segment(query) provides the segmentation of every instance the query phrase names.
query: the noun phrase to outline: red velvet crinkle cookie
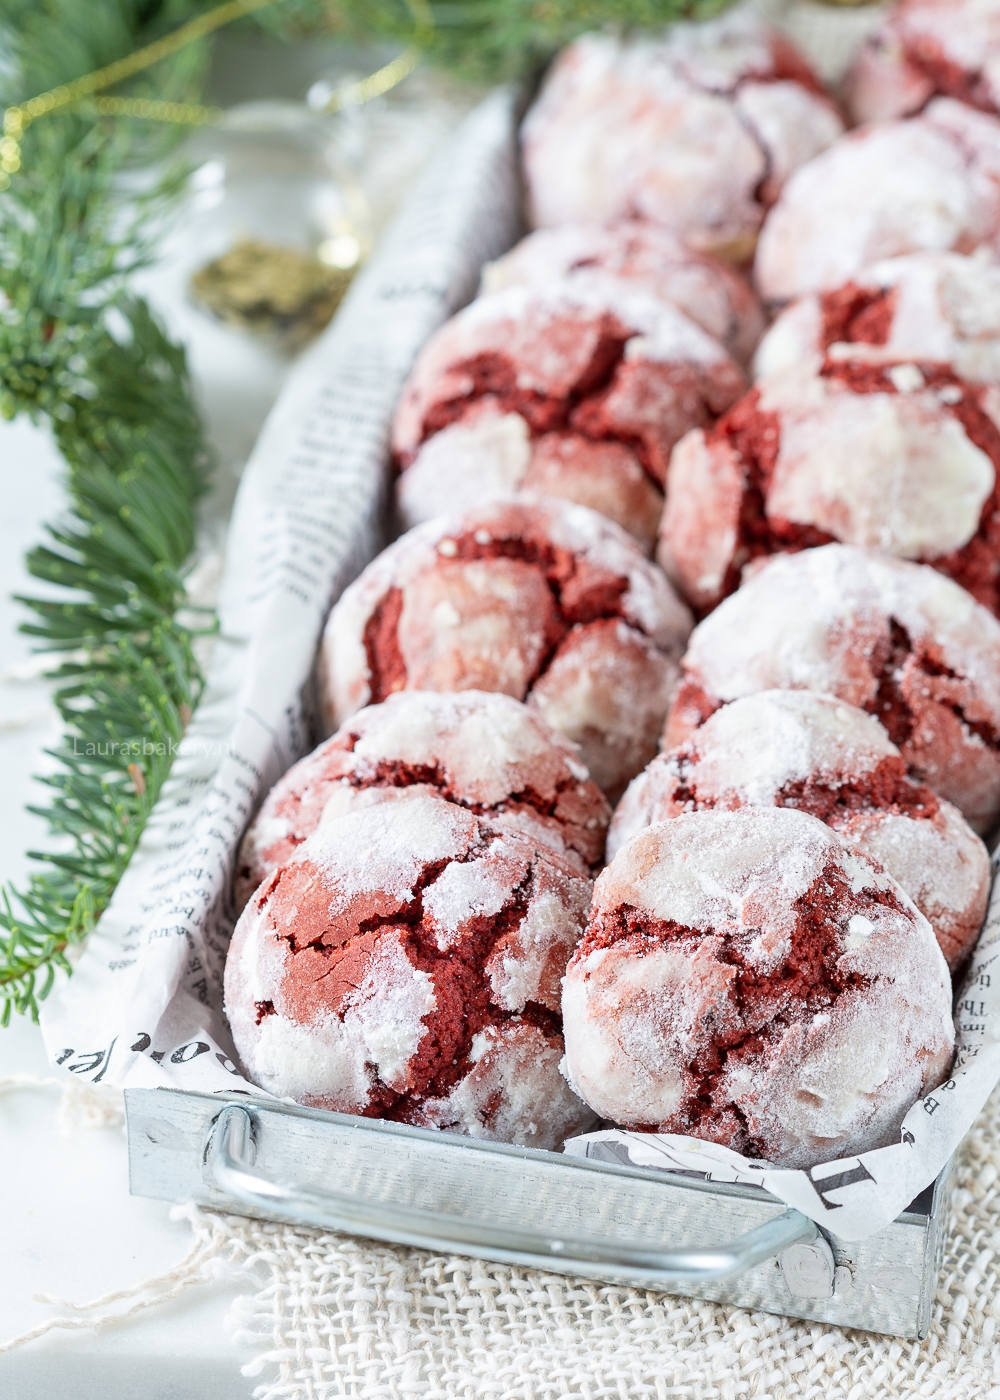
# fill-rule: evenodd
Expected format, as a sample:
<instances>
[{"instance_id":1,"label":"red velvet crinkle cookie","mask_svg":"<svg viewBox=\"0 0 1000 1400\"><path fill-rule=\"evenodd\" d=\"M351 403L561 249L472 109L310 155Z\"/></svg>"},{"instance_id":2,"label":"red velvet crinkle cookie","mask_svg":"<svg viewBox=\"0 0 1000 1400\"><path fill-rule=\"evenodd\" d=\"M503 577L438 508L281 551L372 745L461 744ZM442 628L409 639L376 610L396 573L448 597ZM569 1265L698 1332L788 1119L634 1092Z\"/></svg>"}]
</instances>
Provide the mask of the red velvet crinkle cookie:
<instances>
[{"instance_id":1,"label":"red velvet crinkle cookie","mask_svg":"<svg viewBox=\"0 0 1000 1400\"><path fill-rule=\"evenodd\" d=\"M754 270L757 288L766 301L784 302L810 292L841 287L878 260L920 251L956 251L964 254L986 245L995 256L1000 240L1000 120L947 98L936 98L919 117L904 121L875 124L847 134L793 174L766 220L758 246Z\"/></svg>"},{"instance_id":2,"label":"red velvet crinkle cookie","mask_svg":"<svg viewBox=\"0 0 1000 1400\"><path fill-rule=\"evenodd\" d=\"M759 691L777 689L811 690L831 694L878 717L916 778L956 805L977 832L988 831L1000 814L1000 622L954 582L933 569L843 545L831 545L795 554L779 555L756 566L742 586L694 630L665 734L665 749L684 743L698 726L723 705Z\"/></svg>"},{"instance_id":3,"label":"red velvet crinkle cookie","mask_svg":"<svg viewBox=\"0 0 1000 1400\"><path fill-rule=\"evenodd\" d=\"M520 832L502 828L440 798L415 797L408 801L377 804L325 823L255 893L236 927L225 968L225 1005L237 1050L251 1079L269 1092L307 1105L552 1149L591 1118L561 1077L560 978L586 921L592 885L576 868Z\"/></svg>"},{"instance_id":4,"label":"red velvet crinkle cookie","mask_svg":"<svg viewBox=\"0 0 1000 1400\"><path fill-rule=\"evenodd\" d=\"M696 609L704 613L737 587L743 565L761 555L838 541L928 563L955 579L992 611L1000 613L1000 435L993 414L1000 406L997 389L968 385L944 365L913 362L885 365L828 357L816 371L807 363L766 378L709 431L695 430L683 439L672 455L658 554L660 563Z\"/></svg>"},{"instance_id":5,"label":"red velvet crinkle cookie","mask_svg":"<svg viewBox=\"0 0 1000 1400\"><path fill-rule=\"evenodd\" d=\"M511 492L567 498L600 510L651 547L662 502L661 490L672 446L690 427L711 422L745 391L746 378L722 346L679 310L626 280L596 273L578 276L554 288L514 286L474 301L430 338L418 357L396 413L392 440L398 464L405 469L397 491L400 515L407 526Z\"/></svg>"},{"instance_id":6,"label":"red velvet crinkle cookie","mask_svg":"<svg viewBox=\"0 0 1000 1400\"><path fill-rule=\"evenodd\" d=\"M712 255L697 252L667 228L637 220L621 220L611 225L571 224L536 230L482 271L482 291L489 294L513 285L547 288L571 277L599 272L623 278L640 285L653 295L680 308L693 321L723 345L740 365L747 363L766 326L763 310L747 279L731 265Z\"/></svg>"},{"instance_id":7,"label":"red velvet crinkle cookie","mask_svg":"<svg viewBox=\"0 0 1000 1400\"><path fill-rule=\"evenodd\" d=\"M750 1157L797 1169L897 1142L901 1121L917 1098L938 1085L948 1072L954 1047L950 977L931 928L892 878L812 816L785 809L695 812L644 830L622 849L596 882L591 922L568 967L562 997L567 1063L573 1085L596 1113L628 1128L685 1134L721 1143Z\"/></svg>"},{"instance_id":8,"label":"red velvet crinkle cookie","mask_svg":"<svg viewBox=\"0 0 1000 1400\"><path fill-rule=\"evenodd\" d=\"M631 784L616 809L608 839L609 861L640 829L693 811L771 806L793 808L819 818L884 867L928 919L951 970L961 965L975 943L985 916L990 884L990 865L986 849L957 809L908 776L905 762L876 718L842 701L806 690L776 691L747 696L717 710L683 745L656 758Z\"/></svg>"},{"instance_id":9,"label":"red velvet crinkle cookie","mask_svg":"<svg viewBox=\"0 0 1000 1400\"><path fill-rule=\"evenodd\" d=\"M321 823L377 802L435 795L487 817L497 827L519 829L588 872L601 864L611 808L579 759L578 749L521 703L503 694L466 691L455 694L407 691L360 711L308 756L292 767L271 791L242 842L237 874L237 899L241 908L262 880L287 861Z\"/></svg>"},{"instance_id":10,"label":"red velvet crinkle cookie","mask_svg":"<svg viewBox=\"0 0 1000 1400\"><path fill-rule=\"evenodd\" d=\"M744 262L751 256L763 214L793 170L829 145L844 130L841 119L803 55L784 36L746 15L731 15L711 24L675 25L667 39L622 42L609 36L589 35L568 46L556 60L523 126L523 155L532 221L541 227L577 222L606 223L621 217L637 217L673 230L693 246Z\"/></svg>"},{"instance_id":11,"label":"red velvet crinkle cookie","mask_svg":"<svg viewBox=\"0 0 1000 1400\"><path fill-rule=\"evenodd\" d=\"M878 30L862 47L848 75L844 88L853 118L857 123L903 117L919 111L936 94L952 97L984 111L1000 112L1000 4L995 0L902 0L889 8Z\"/></svg>"},{"instance_id":12,"label":"red velvet crinkle cookie","mask_svg":"<svg viewBox=\"0 0 1000 1400\"><path fill-rule=\"evenodd\" d=\"M695 422L707 422L735 401L747 380L723 347L676 307L626 279L596 272L569 279L555 287L512 286L477 299L440 328L422 348L402 395L393 426L393 447L400 464L408 465L424 440L461 419L469 408L486 398L498 411L519 413L534 437L566 430L594 441L620 440L631 444L651 479L662 484L672 444Z\"/></svg>"},{"instance_id":13,"label":"red velvet crinkle cookie","mask_svg":"<svg viewBox=\"0 0 1000 1400\"><path fill-rule=\"evenodd\" d=\"M878 365L922 360L946 365L970 383L989 385L1000 382L1000 268L986 259L981 252L973 257L950 253L917 253L878 262L842 287L801 297L781 312L759 344L753 365L758 379L817 358L852 359Z\"/></svg>"},{"instance_id":14,"label":"red velvet crinkle cookie","mask_svg":"<svg viewBox=\"0 0 1000 1400\"><path fill-rule=\"evenodd\" d=\"M325 721L332 731L363 705L379 702L397 690L498 691L526 701L552 727L580 745L590 776L613 799L652 756L677 676L677 664L692 623L661 571L646 561L630 536L591 510L555 501L535 505L503 500L415 528L382 553L344 593L332 612L323 637L319 666Z\"/></svg>"}]
</instances>

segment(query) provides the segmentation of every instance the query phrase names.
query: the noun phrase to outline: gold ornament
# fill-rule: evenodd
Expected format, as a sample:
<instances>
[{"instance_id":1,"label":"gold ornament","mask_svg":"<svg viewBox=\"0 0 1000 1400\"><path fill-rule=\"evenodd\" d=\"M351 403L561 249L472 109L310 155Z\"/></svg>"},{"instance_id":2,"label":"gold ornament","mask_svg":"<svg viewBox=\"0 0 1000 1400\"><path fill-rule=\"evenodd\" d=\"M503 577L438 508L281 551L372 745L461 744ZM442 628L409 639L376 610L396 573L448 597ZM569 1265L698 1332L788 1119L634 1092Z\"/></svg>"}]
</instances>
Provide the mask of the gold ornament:
<instances>
[{"instance_id":1,"label":"gold ornament","mask_svg":"<svg viewBox=\"0 0 1000 1400\"><path fill-rule=\"evenodd\" d=\"M357 257L346 267L331 266L294 248L271 244L261 240L245 238L238 241L231 250L201 268L191 279L192 296L223 321L238 328L276 336L288 350L298 349L326 326L334 314L352 278Z\"/></svg>"}]
</instances>

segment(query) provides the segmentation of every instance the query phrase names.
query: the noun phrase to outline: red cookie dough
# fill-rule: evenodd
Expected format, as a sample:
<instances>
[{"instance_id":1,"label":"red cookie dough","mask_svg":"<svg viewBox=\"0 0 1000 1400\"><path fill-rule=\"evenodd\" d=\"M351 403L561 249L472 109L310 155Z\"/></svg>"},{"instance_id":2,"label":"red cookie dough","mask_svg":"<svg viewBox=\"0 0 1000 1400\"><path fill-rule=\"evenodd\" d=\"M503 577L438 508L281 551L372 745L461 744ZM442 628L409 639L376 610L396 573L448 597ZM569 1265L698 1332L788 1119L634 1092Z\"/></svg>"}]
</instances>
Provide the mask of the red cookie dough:
<instances>
[{"instance_id":1,"label":"red cookie dough","mask_svg":"<svg viewBox=\"0 0 1000 1400\"><path fill-rule=\"evenodd\" d=\"M608 859L612 859L630 838L645 827L693 811L771 806L793 808L819 818L888 870L929 921L952 972L963 963L976 941L985 916L990 884L988 851L956 808L907 776L906 764L877 719L835 698L804 690L772 691L747 696L719 709L682 746L658 757L631 784L616 809L608 839Z\"/></svg>"},{"instance_id":2,"label":"red cookie dough","mask_svg":"<svg viewBox=\"0 0 1000 1400\"><path fill-rule=\"evenodd\" d=\"M711 430L690 432L673 451L658 551L659 562L697 610L707 611L738 586L741 570L749 560L774 552L806 548L834 540L926 562L955 579L992 611L1000 613L1000 432L991 411L1000 406L997 389L969 385L944 365L912 362L883 365L830 356L817 367L809 362L768 376Z\"/></svg>"},{"instance_id":3,"label":"red cookie dough","mask_svg":"<svg viewBox=\"0 0 1000 1400\"><path fill-rule=\"evenodd\" d=\"M922 360L946 365L969 383L987 385L1000 383L1000 268L979 254L969 257L953 253L916 253L876 263L843 287L802 297L781 312L760 343L753 365L758 379L817 358L862 360L876 365Z\"/></svg>"},{"instance_id":4,"label":"red cookie dough","mask_svg":"<svg viewBox=\"0 0 1000 1400\"><path fill-rule=\"evenodd\" d=\"M844 85L853 120L860 122L898 118L917 112L936 94L952 97L989 113L1000 112L1000 4L995 0L902 0L889 8L878 30L860 50Z\"/></svg>"},{"instance_id":5,"label":"red cookie dough","mask_svg":"<svg viewBox=\"0 0 1000 1400\"><path fill-rule=\"evenodd\" d=\"M723 1144L751 1158L798 1169L897 1142L901 1121L918 1097L937 1086L948 1073L954 1046L950 978L931 928L892 878L812 816L786 809L696 812L647 829L625 846L596 882L592 920L568 967L562 998L567 1061L573 1085L596 1113L628 1128L690 1135Z\"/></svg>"},{"instance_id":6,"label":"red cookie dough","mask_svg":"<svg viewBox=\"0 0 1000 1400\"><path fill-rule=\"evenodd\" d=\"M403 474L398 499L402 520L407 526L514 491L567 498L607 513L651 548L671 447L690 427L711 422L745 391L746 378L722 346L680 311L629 280L591 272L552 288L514 286L474 301L430 338L418 357L396 413L392 445Z\"/></svg>"},{"instance_id":7,"label":"red cookie dough","mask_svg":"<svg viewBox=\"0 0 1000 1400\"><path fill-rule=\"evenodd\" d=\"M274 1095L318 1107L545 1148L555 1147L590 1117L561 1078L560 978L585 923L592 886L576 868L520 832L498 829L487 820L439 798L416 797L408 801L377 804L323 824L254 894L234 932L225 970L225 1007L237 1050L251 1079Z\"/></svg>"},{"instance_id":8,"label":"red cookie dough","mask_svg":"<svg viewBox=\"0 0 1000 1400\"><path fill-rule=\"evenodd\" d=\"M995 256L1000 245L1000 120L948 98L936 98L918 118L871 125L849 133L793 174L767 218L758 245L754 271L758 289L766 301L783 302L813 291L840 288L878 260L920 251L969 253L983 245Z\"/></svg>"},{"instance_id":9,"label":"red cookie dough","mask_svg":"<svg viewBox=\"0 0 1000 1400\"><path fill-rule=\"evenodd\" d=\"M743 262L751 256L764 212L794 169L827 147L844 130L842 121L803 55L782 35L746 15L730 15L712 24L676 25L665 40L644 39L622 42L610 36L589 35L570 45L556 60L523 126L523 152L531 219L539 227L578 222L605 223L634 216L671 229L693 246Z\"/></svg>"},{"instance_id":10,"label":"red cookie dough","mask_svg":"<svg viewBox=\"0 0 1000 1400\"><path fill-rule=\"evenodd\" d=\"M438 796L488 818L497 827L519 829L588 872L602 863L610 808L580 760L576 746L550 728L526 706L503 694L469 691L453 694L405 690L359 712L318 748L291 768L271 791L243 840L237 871L237 897L240 908L271 871L286 862L321 823L377 802L421 796Z\"/></svg>"},{"instance_id":11,"label":"red cookie dough","mask_svg":"<svg viewBox=\"0 0 1000 1400\"><path fill-rule=\"evenodd\" d=\"M651 294L680 308L688 317L727 348L737 362L746 365L766 326L763 310L747 279L726 261L692 249L667 228L636 220L623 220L606 227L592 224L569 224L534 231L498 260L484 267L481 289L488 294L515 285L549 288L569 277L599 272L624 278L643 286Z\"/></svg>"},{"instance_id":12,"label":"red cookie dough","mask_svg":"<svg viewBox=\"0 0 1000 1400\"><path fill-rule=\"evenodd\" d=\"M759 691L777 689L811 690L831 694L878 717L915 776L959 809L977 832L988 831L1000 815L1000 622L954 582L933 569L845 545L831 545L795 554L779 555L756 566L741 588L695 629L683 665L683 674L666 728L664 748L684 743L698 726L723 705Z\"/></svg>"},{"instance_id":13,"label":"red cookie dough","mask_svg":"<svg viewBox=\"0 0 1000 1400\"><path fill-rule=\"evenodd\" d=\"M586 508L553 501L538 505L502 501L418 527L384 551L343 594L328 620L321 649L319 675L327 726L333 730L358 709L400 690L498 691L527 701L549 725L579 744L592 778L613 800L654 753L692 620L660 570L646 561L633 541L621 529Z\"/></svg>"}]
</instances>

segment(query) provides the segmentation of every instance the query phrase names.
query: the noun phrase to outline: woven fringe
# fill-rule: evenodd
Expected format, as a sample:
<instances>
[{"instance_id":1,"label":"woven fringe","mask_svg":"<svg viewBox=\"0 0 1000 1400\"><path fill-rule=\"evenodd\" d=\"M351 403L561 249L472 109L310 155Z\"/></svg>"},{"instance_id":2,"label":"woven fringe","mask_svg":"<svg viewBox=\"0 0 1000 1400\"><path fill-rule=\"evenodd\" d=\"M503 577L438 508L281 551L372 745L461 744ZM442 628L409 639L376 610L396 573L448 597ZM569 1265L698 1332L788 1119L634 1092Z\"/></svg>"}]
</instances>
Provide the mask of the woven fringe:
<instances>
[{"instance_id":1,"label":"woven fringe","mask_svg":"<svg viewBox=\"0 0 1000 1400\"><path fill-rule=\"evenodd\" d=\"M75 1315L50 1318L33 1328L0 1344L0 1354L16 1349L56 1329L95 1330L123 1322L141 1312L170 1301L191 1286L209 1281L240 1266L241 1244L231 1237L226 1227L227 1218L201 1214L192 1207L178 1207L171 1211L171 1219L188 1218L193 1226L196 1240L183 1259L165 1273L146 1279L128 1289L112 1291L85 1303L79 1304L46 1295L35 1295L35 1300L59 1307ZM125 1303L127 1307L113 1307Z\"/></svg>"},{"instance_id":2,"label":"woven fringe","mask_svg":"<svg viewBox=\"0 0 1000 1400\"><path fill-rule=\"evenodd\" d=\"M30 1073L0 1078L0 1094L18 1091L54 1088L62 1091L58 1120L60 1137L69 1138L80 1128L124 1127L124 1099L121 1089L92 1084L69 1077L40 1077Z\"/></svg>"}]
</instances>

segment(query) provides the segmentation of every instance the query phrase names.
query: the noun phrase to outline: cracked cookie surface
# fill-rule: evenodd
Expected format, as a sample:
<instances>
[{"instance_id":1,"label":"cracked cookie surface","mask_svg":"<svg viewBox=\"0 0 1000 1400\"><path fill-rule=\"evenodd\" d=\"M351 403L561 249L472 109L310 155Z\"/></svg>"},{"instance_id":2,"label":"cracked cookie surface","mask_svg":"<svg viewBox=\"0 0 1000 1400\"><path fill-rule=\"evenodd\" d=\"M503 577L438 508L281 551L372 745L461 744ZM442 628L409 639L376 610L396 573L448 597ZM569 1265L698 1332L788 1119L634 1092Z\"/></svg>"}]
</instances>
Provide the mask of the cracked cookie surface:
<instances>
[{"instance_id":1,"label":"cracked cookie surface","mask_svg":"<svg viewBox=\"0 0 1000 1400\"><path fill-rule=\"evenodd\" d=\"M857 54L845 81L845 97L856 124L908 116L921 110L935 94L948 96L993 115L1000 111L1000 9L988 0L904 0L889 7L881 24Z\"/></svg>"},{"instance_id":2,"label":"cracked cookie surface","mask_svg":"<svg viewBox=\"0 0 1000 1400\"><path fill-rule=\"evenodd\" d=\"M921 251L969 253L983 246L994 256L1000 239L1000 196L995 175L1000 165L1000 120L947 97L937 97L913 119L875 123L846 134L792 174L765 220L756 254L753 279L766 302L782 303L811 292L841 287L878 260Z\"/></svg>"},{"instance_id":3,"label":"cracked cookie surface","mask_svg":"<svg viewBox=\"0 0 1000 1400\"><path fill-rule=\"evenodd\" d=\"M576 747L522 704L503 694L468 691L452 694L404 690L350 718L337 733L291 768L271 791L242 842L237 873L237 903L241 909L264 878L287 861L321 823L376 802L429 794L460 805L500 826L520 829L577 864L585 874L602 862L610 808L589 776Z\"/></svg>"},{"instance_id":4,"label":"cracked cookie surface","mask_svg":"<svg viewBox=\"0 0 1000 1400\"><path fill-rule=\"evenodd\" d=\"M945 365L925 362L881 363L829 355L779 370L738 402L713 428L689 432L672 453L657 559L695 608L704 614L737 588L745 564L768 554L809 548L836 540L928 563L954 579L994 613L1000 612L1000 432L994 420L996 390L964 382ZM855 313L853 326L885 305L859 295L838 309ZM866 334L878 333L869 320Z\"/></svg>"},{"instance_id":5,"label":"cracked cookie surface","mask_svg":"<svg viewBox=\"0 0 1000 1400\"><path fill-rule=\"evenodd\" d=\"M767 325L762 308L746 277L728 262L693 249L669 229L646 221L625 218L608 226L593 224L566 224L536 230L483 270L482 291L493 292L512 285L545 287L568 278L600 272L627 280L677 307L724 346L740 365L746 365Z\"/></svg>"},{"instance_id":6,"label":"cracked cookie surface","mask_svg":"<svg viewBox=\"0 0 1000 1400\"><path fill-rule=\"evenodd\" d=\"M986 257L948 252L921 252L884 259L868 267L844 285L801 297L781 311L761 340L754 358L754 377L759 380L788 367L826 356L884 365L921 361L946 365L970 384L995 385L1000 378L1000 269ZM995 397L989 407L995 413Z\"/></svg>"},{"instance_id":7,"label":"cracked cookie surface","mask_svg":"<svg viewBox=\"0 0 1000 1400\"><path fill-rule=\"evenodd\" d=\"M538 286L516 284L478 298L432 335L418 356L399 403L393 425L393 450L401 472L396 503L407 526L505 494L559 497L600 509L650 548L662 502L662 487L672 446L691 426L710 423L745 391L745 375L721 344L676 306L652 293L643 282L595 271Z\"/></svg>"},{"instance_id":8,"label":"cracked cookie surface","mask_svg":"<svg viewBox=\"0 0 1000 1400\"><path fill-rule=\"evenodd\" d=\"M591 1117L558 1072L563 1049L559 1009L560 979L587 917L592 884L577 868L521 832L502 828L440 798L419 797L371 806L323 824L255 893L237 925L226 966L226 1009L238 1051L254 1083L304 1104L541 1147L553 1147Z\"/></svg>"},{"instance_id":9,"label":"cracked cookie surface","mask_svg":"<svg viewBox=\"0 0 1000 1400\"><path fill-rule=\"evenodd\" d=\"M538 227L577 221L603 223L629 215L668 227L692 246L744 263L751 255L765 209L774 201L793 170L829 145L843 130L843 121L803 55L784 35L745 13L725 16L715 22L672 26L668 37L621 40L593 33L569 45L555 60L521 131L531 221Z\"/></svg>"},{"instance_id":10,"label":"cracked cookie surface","mask_svg":"<svg viewBox=\"0 0 1000 1400\"><path fill-rule=\"evenodd\" d=\"M902 756L875 717L834 698L806 690L775 690L742 697L716 711L683 745L659 756L632 782L615 811L608 841L609 861L642 828L688 812L774 806L790 808L816 817L884 866L929 921L952 972L962 964L977 939L985 914L990 885L990 864L986 849L956 808L910 777Z\"/></svg>"},{"instance_id":11,"label":"cracked cookie surface","mask_svg":"<svg viewBox=\"0 0 1000 1400\"><path fill-rule=\"evenodd\" d=\"M756 566L744 584L694 630L665 732L664 747L675 748L724 703L767 689L807 689L831 694L877 716L914 777L957 807L976 832L988 831L1000 814L1000 622L957 584L932 568L844 545L836 544L771 558Z\"/></svg>"},{"instance_id":12,"label":"cracked cookie surface","mask_svg":"<svg viewBox=\"0 0 1000 1400\"><path fill-rule=\"evenodd\" d=\"M344 593L332 612L322 640L319 671L326 724L332 730L358 709L400 690L498 691L526 701L551 726L578 744L591 776L612 801L653 755L692 620L662 573L644 559L636 544L618 527L587 508L552 501L536 504L502 501L416 527L381 554Z\"/></svg>"},{"instance_id":13,"label":"cracked cookie surface","mask_svg":"<svg viewBox=\"0 0 1000 1400\"><path fill-rule=\"evenodd\" d=\"M568 967L562 998L568 1069L574 1085L596 1112L625 1127L706 1137L757 1159L797 1168L890 1143L912 1102L947 1074L954 1043L949 976L931 928L890 877L813 817L783 808L692 813L644 830L624 847L596 882L592 920Z\"/></svg>"}]
</instances>

